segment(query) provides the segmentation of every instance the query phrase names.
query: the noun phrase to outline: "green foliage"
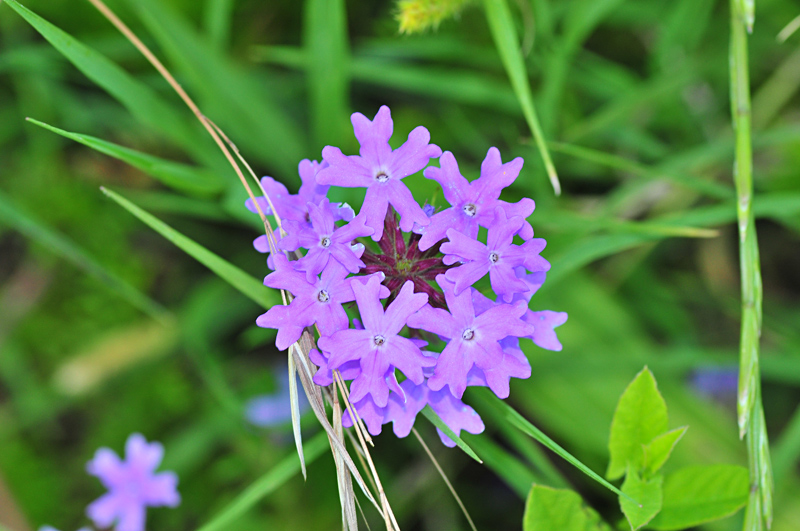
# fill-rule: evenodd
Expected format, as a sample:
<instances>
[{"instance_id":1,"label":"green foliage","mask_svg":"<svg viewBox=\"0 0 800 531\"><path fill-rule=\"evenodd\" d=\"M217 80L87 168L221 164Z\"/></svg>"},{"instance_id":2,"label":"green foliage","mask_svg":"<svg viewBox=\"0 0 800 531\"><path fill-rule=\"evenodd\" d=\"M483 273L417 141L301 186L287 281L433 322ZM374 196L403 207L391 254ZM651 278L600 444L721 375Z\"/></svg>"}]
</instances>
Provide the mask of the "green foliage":
<instances>
[{"instance_id":1,"label":"green foliage","mask_svg":"<svg viewBox=\"0 0 800 531\"><path fill-rule=\"evenodd\" d=\"M621 396L611 424L611 433L609 443L610 461L606 475L609 479L618 479L631 467L636 470L642 467L644 458L644 447L667 430L668 423L667 406L657 387L655 379L651 371L646 367L634 379Z\"/></svg>"},{"instance_id":2,"label":"green foliage","mask_svg":"<svg viewBox=\"0 0 800 531\"><path fill-rule=\"evenodd\" d=\"M629 466L621 490L636 502L620 497L620 506L630 525L632 531L638 530L652 520L662 508L663 498L662 486L663 482L663 476L657 475L650 477L642 477L633 466Z\"/></svg>"},{"instance_id":3,"label":"green foliage","mask_svg":"<svg viewBox=\"0 0 800 531\"><path fill-rule=\"evenodd\" d=\"M528 494L523 521L523 531L545 531L549 530L570 531L611 531L610 527L604 523L593 509L584 505L580 496L572 491L564 489L556 489L544 486L534 485Z\"/></svg>"},{"instance_id":4,"label":"green foliage","mask_svg":"<svg viewBox=\"0 0 800 531\"><path fill-rule=\"evenodd\" d=\"M749 490L748 474L746 467L731 465L697 465L683 468L667 476L664 486L664 498L662 510L651 522L650 527L661 531L685 529L731 515L743 507L746 503Z\"/></svg>"}]
</instances>

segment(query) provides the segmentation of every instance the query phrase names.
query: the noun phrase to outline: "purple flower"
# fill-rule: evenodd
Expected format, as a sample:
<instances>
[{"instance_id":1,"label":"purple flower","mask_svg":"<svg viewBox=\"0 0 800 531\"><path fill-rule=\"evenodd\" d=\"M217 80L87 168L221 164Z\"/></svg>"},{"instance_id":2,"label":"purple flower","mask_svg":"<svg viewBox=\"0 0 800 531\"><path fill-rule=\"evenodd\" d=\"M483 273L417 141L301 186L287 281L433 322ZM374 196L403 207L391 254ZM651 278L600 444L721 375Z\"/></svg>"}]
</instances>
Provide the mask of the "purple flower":
<instances>
[{"instance_id":1,"label":"purple flower","mask_svg":"<svg viewBox=\"0 0 800 531\"><path fill-rule=\"evenodd\" d=\"M360 156L345 156L338 147L326 146L321 153L328 167L321 169L316 177L318 183L346 187L367 187L366 194L361 211L366 217L366 225L374 229L373 240L377 241L381 238L386 212L390 203L401 216L400 225L403 231L410 232L416 223L421 226L428 225L429 220L404 183L402 179L419 171L427 165L430 159L440 156L442 150L434 144L429 144L430 134L426 128L419 126L410 133L406 142L396 150L392 150L388 142L394 130L389 108L383 105L372 122L361 113L355 113L350 117L360 146Z\"/></svg>"},{"instance_id":2,"label":"purple flower","mask_svg":"<svg viewBox=\"0 0 800 531\"><path fill-rule=\"evenodd\" d=\"M245 407L245 416L249 422L257 426L268 427L283 424L291 420L291 402L289 388L289 376L287 370L278 370L278 390L271 395L262 395L249 400ZM300 413L307 409L309 404L306 396L298 384L298 402Z\"/></svg>"},{"instance_id":3,"label":"purple flower","mask_svg":"<svg viewBox=\"0 0 800 531\"><path fill-rule=\"evenodd\" d=\"M180 502L180 497L176 489L178 478L173 472L154 473L163 458L163 446L158 442L148 443L141 434L133 434L127 439L125 451L127 460L123 461L109 448L99 448L94 457L87 465L88 473L99 478L109 492L93 502L87 507L87 514L98 528L108 528L115 524L115 531L145 531L146 507L166 506L175 508Z\"/></svg>"},{"instance_id":4,"label":"purple flower","mask_svg":"<svg viewBox=\"0 0 800 531\"><path fill-rule=\"evenodd\" d=\"M690 380L692 387L700 393L708 397L724 401L735 398L738 385L738 368L734 366L728 367L709 367L697 368L691 375Z\"/></svg>"},{"instance_id":5,"label":"purple flower","mask_svg":"<svg viewBox=\"0 0 800 531\"><path fill-rule=\"evenodd\" d=\"M272 288L288 290L295 297L288 306L276 305L260 316L256 322L259 327L278 329L276 344L279 350L285 350L299 339L305 327L316 324L322 335L329 335L348 326L348 319L342 303L354 301L352 285L353 278L347 280L348 271L336 261L324 270L320 278L315 278L310 283L304 272L295 270L283 254L275 254L276 271L265 277L264 284ZM382 286L378 294L384 298L389 294L388 289ZM375 277L378 284L382 277Z\"/></svg>"},{"instance_id":6,"label":"purple flower","mask_svg":"<svg viewBox=\"0 0 800 531\"><path fill-rule=\"evenodd\" d=\"M445 198L452 206L434 215L420 242L420 248L424 250L430 248L445 237L448 229L452 228L472 238L477 237L479 226L490 228L495 221L495 207L501 206L508 217L518 217L526 218L534 212L535 205L532 199L526 197L514 204L499 200L501 190L514 182L523 164L522 158L516 158L503 165L498 148L491 147L482 163L480 177L470 184L461 174L454 156L449 152L444 152L440 158L440 168L433 167L425 168L424 177L437 181L442 187ZM528 222L524 220L520 236L526 240L533 237L533 229Z\"/></svg>"},{"instance_id":7,"label":"purple flower","mask_svg":"<svg viewBox=\"0 0 800 531\"><path fill-rule=\"evenodd\" d=\"M393 422L393 431L397 437L405 437L410 433L417 415L426 405L430 405L433 410L458 437L463 429L474 434L481 433L484 429L484 425L479 415L470 407L454 396L446 389L435 391L431 390L425 383L416 386L412 381L406 380L400 384L404 391L406 399L404 403L399 395L393 393L390 397L389 403L384 413L384 423ZM441 440L447 447L455 447L455 442L437 428Z\"/></svg>"},{"instance_id":8,"label":"purple flower","mask_svg":"<svg viewBox=\"0 0 800 531\"><path fill-rule=\"evenodd\" d=\"M368 430L371 435L376 436L380 434L382 430L382 426L385 422L384 417L386 413L386 407L378 407L372 397L368 395L358 402L350 404L355 408L358 415L366 425ZM345 427L352 427L354 422L349 409L345 409L342 418L342 425ZM391 394L392 398L398 395Z\"/></svg>"},{"instance_id":9,"label":"purple flower","mask_svg":"<svg viewBox=\"0 0 800 531\"><path fill-rule=\"evenodd\" d=\"M356 273L366 265L354 252L351 243L355 238L371 235L374 230L364 224L365 220L364 216L358 216L345 226L338 228L334 225L335 220L328 207L330 202L325 197L319 206L309 203L308 208L311 226L305 223L290 220L284 223L284 227L288 234L281 239L279 247L284 250L293 251L301 247L308 249L308 253L297 262L298 269L305 270L310 283L323 270L331 258L335 260L351 273Z\"/></svg>"},{"instance_id":10,"label":"purple flower","mask_svg":"<svg viewBox=\"0 0 800 531\"><path fill-rule=\"evenodd\" d=\"M536 345L542 348L554 351L561 351L562 347L553 328L560 326L566 322L568 317L565 312L556 312L548 310L534 312L529 310L523 317L523 320L533 325L535 330L533 334L529 336Z\"/></svg>"},{"instance_id":11,"label":"purple flower","mask_svg":"<svg viewBox=\"0 0 800 531\"><path fill-rule=\"evenodd\" d=\"M508 394L507 376L506 372L512 368L505 363L506 355L499 342L508 336L522 337L533 334L534 327L520 319L527 309L523 301L513 304L497 304L476 316L471 290L465 291L458 295L453 284L446 279L446 275L439 275L436 280L443 289L450 312L427 305L408 319L408 325L413 328L423 329L448 339L448 343L438 358L433 376L428 381L429 388L436 391L448 385L454 397L461 398L467 385L468 374L474 366L485 372L488 385L500 398L506 398Z\"/></svg>"},{"instance_id":12,"label":"purple flower","mask_svg":"<svg viewBox=\"0 0 800 531\"><path fill-rule=\"evenodd\" d=\"M451 265L461 261L464 265L448 270L445 275L448 280L455 283L455 293L459 294L489 272L492 290L506 301L511 301L514 294L529 291L528 285L518 277L515 271L516 267L523 266L531 271L547 271L550 266L539 254L546 244L543 239L532 239L519 246L512 243L514 235L522 228L524 220L520 217L507 218L503 208L498 206L495 210L495 222L488 230L487 245L454 229L447 229L448 241L441 245L441 252L445 254L444 264Z\"/></svg>"},{"instance_id":13,"label":"purple flower","mask_svg":"<svg viewBox=\"0 0 800 531\"><path fill-rule=\"evenodd\" d=\"M326 164L304 159L299 163L298 172L303 183L296 195L290 194L284 184L268 176L261 179L261 185L269 198L269 202L265 196L255 197L262 211L266 215L273 214L270 203L274 206L281 221L290 220L307 223L309 213L307 207L308 203L319 205L327 194L329 187L318 184L317 177L320 170L326 167ZM348 221L354 217L353 209L345 204L333 203L325 206L336 220L344 220ZM245 205L252 213L258 213L251 199L247 199Z\"/></svg>"},{"instance_id":14,"label":"purple flower","mask_svg":"<svg viewBox=\"0 0 800 531\"><path fill-rule=\"evenodd\" d=\"M370 394L378 407L385 407L388 400L390 384L396 392L402 393L394 375L394 368L398 369L418 385L424 378L422 368L433 364L433 360L423 356L415 343L399 334L409 318L427 303L427 294L413 293L413 283L409 281L404 284L397 297L384 311L379 300L380 278L372 276L364 283L358 279L351 284L364 326L363 330L353 329L339 330L329 337L321 337L318 343L319 348L330 353L328 366L334 370L349 361L360 360L361 373L353 380L350 390L350 401L357 402Z\"/></svg>"}]
</instances>

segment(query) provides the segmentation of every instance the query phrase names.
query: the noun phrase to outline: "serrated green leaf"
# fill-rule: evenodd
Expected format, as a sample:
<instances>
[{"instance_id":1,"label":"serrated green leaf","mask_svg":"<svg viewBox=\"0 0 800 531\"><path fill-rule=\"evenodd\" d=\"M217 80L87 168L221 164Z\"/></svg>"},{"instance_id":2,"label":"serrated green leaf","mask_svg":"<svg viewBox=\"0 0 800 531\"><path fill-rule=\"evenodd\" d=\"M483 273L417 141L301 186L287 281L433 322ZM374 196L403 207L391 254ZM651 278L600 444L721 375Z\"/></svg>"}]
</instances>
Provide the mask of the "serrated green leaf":
<instances>
[{"instance_id":1,"label":"serrated green leaf","mask_svg":"<svg viewBox=\"0 0 800 531\"><path fill-rule=\"evenodd\" d=\"M204 169L166 160L100 139L92 136L66 131L28 117L27 121L69 139L73 140L126 163L152 176L171 188L193 194L208 195L220 192L224 189L224 183L220 177L213 173Z\"/></svg>"},{"instance_id":2,"label":"serrated green leaf","mask_svg":"<svg viewBox=\"0 0 800 531\"><path fill-rule=\"evenodd\" d=\"M484 463L469 445L468 445L458 436L447 425L430 407L429 405L426 405L422 412L425 417L435 426L447 435L460 448L469 456L479 463Z\"/></svg>"},{"instance_id":3,"label":"serrated green leaf","mask_svg":"<svg viewBox=\"0 0 800 531\"><path fill-rule=\"evenodd\" d=\"M688 428L685 426L667 432L656 437L644 447L643 466L651 475L659 470L670 456L674 448L683 436Z\"/></svg>"},{"instance_id":4,"label":"serrated green leaf","mask_svg":"<svg viewBox=\"0 0 800 531\"><path fill-rule=\"evenodd\" d=\"M116 64L20 4L15 0L7 0L6 3L20 15L58 51L86 76L116 99L136 118L142 123L159 132L191 153L198 159L218 168L223 159L215 151L209 150L210 138L204 135L198 127L192 127L188 113L184 116L177 112L157 95L151 88L135 79Z\"/></svg>"},{"instance_id":5,"label":"serrated green leaf","mask_svg":"<svg viewBox=\"0 0 800 531\"><path fill-rule=\"evenodd\" d=\"M218 276L227 282L246 296L266 309L282 302L275 291L265 287L262 283L245 272L174 229L116 193L106 188L102 188L103 192L113 200L185 252L207 267Z\"/></svg>"},{"instance_id":6,"label":"serrated green leaf","mask_svg":"<svg viewBox=\"0 0 800 531\"><path fill-rule=\"evenodd\" d=\"M610 531L611 529L592 508L585 505L579 494L567 489L559 489L538 485L534 485L531 489L526 502L525 511L523 519L523 531Z\"/></svg>"},{"instance_id":7,"label":"serrated green leaf","mask_svg":"<svg viewBox=\"0 0 800 531\"><path fill-rule=\"evenodd\" d=\"M612 422L609 444L610 462L605 476L611 480L623 476L630 463L637 471L643 464L643 447L657 436L667 431L668 423L667 406L657 387L656 379L646 366L626 388L619 401Z\"/></svg>"},{"instance_id":8,"label":"serrated green leaf","mask_svg":"<svg viewBox=\"0 0 800 531\"><path fill-rule=\"evenodd\" d=\"M620 506L631 527L632 531L636 531L652 520L661 509L663 500L662 488L663 484L663 476L659 474L653 477L645 479L640 476L637 470L629 465L622 491L640 503L634 503L624 498L619 498Z\"/></svg>"},{"instance_id":9,"label":"serrated green leaf","mask_svg":"<svg viewBox=\"0 0 800 531\"><path fill-rule=\"evenodd\" d=\"M733 514L745 505L749 490L748 471L744 466L722 465L694 466L683 468L666 477L663 490L663 504L661 512L651 521L648 527L659 531L680 530L725 517Z\"/></svg>"}]
</instances>

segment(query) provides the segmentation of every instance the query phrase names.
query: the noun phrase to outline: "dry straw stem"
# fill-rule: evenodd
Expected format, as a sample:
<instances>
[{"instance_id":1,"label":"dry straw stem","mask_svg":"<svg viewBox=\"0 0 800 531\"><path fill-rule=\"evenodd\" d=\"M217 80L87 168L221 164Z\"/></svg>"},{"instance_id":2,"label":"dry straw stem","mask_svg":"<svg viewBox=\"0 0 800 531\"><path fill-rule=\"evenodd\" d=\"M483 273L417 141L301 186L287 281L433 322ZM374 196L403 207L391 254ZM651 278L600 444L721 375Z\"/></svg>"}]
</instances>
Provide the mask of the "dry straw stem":
<instances>
[{"instance_id":1,"label":"dry straw stem","mask_svg":"<svg viewBox=\"0 0 800 531\"><path fill-rule=\"evenodd\" d=\"M737 211L740 251L741 293L742 304L739 385L737 405L740 438L746 434L751 487L744 523L744 531L758 531L771 526L773 482L767 434L761 399L759 356L763 296L759 254L752 203L753 195L753 177L751 127L751 109L748 64L747 33L753 29L753 0L731 0L730 82L731 108L735 137L735 152L734 179L737 195Z\"/></svg>"},{"instance_id":2,"label":"dry straw stem","mask_svg":"<svg viewBox=\"0 0 800 531\"><path fill-rule=\"evenodd\" d=\"M477 531L477 529L465 506L433 454L416 429L412 427L412 431L417 439L432 462L453 496L473 531Z\"/></svg>"},{"instance_id":3,"label":"dry straw stem","mask_svg":"<svg viewBox=\"0 0 800 531\"><path fill-rule=\"evenodd\" d=\"M296 387L292 399L292 416L301 468L305 477L305 467L299 430L299 415L297 405L296 383L293 386L295 372L299 373L302 385L309 399L312 409L328 435L336 465L342 503L343 526L347 529L358 529L355 514L355 496L352 488L351 477L355 478L364 494L384 516L388 530L400 530L389 504L366 446L361 419L354 424L376 485L380 495L381 503L379 507L345 448L341 423L341 408L336 397L331 398L329 391L325 396L333 407L334 427L327 418L321 388L313 383L308 354L313 347L313 337L306 331L299 341L289 349L290 387ZM274 215L278 228L282 231L281 222L268 195L263 189L257 177L236 146L211 120L204 116L198 107L161 62L123 22L100 0L87 0L99 11L131 42L160 73L200 121L217 144L236 173L247 192L264 224L271 251L276 252L274 235L270 222L260 207L242 171L228 148L232 149L261 189ZM283 303L288 304L292 297L281 289ZM343 396L347 396L345 386Z\"/></svg>"}]
</instances>

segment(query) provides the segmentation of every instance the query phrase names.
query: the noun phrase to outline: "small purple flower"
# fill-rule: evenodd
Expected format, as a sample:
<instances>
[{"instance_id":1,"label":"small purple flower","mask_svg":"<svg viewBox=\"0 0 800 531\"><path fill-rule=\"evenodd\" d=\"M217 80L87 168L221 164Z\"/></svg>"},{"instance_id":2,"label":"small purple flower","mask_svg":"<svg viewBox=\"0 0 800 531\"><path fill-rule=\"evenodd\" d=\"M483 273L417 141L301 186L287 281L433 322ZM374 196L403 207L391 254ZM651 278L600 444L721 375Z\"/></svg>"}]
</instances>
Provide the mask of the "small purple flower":
<instances>
[{"instance_id":1,"label":"small purple flower","mask_svg":"<svg viewBox=\"0 0 800 531\"><path fill-rule=\"evenodd\" d=\"M547 350L558 351L562 351L562 346L557 337L554 328L566 323L568 317L565 312L556 312L548 310L534 312L529 310L523 317L523 320L533 325L535 329L533 334L529 336L536 345Z\"/></svg>"},{"instance_id":2,"label":"small purple flower","mask_svg":"<svg viewBox=\"0 0 800 531\"><path fill-rule=\"evenodd\" d=\"M260 316L256 322L259 327L278 329L276 344L279 350L286 350L299 339L305 327L316 324L322 335L329 335L348 326L348 319L342 304L354 300L352 284L353 278L347 279L348 271L336 261L324 270L320 278L315 278L310 283L304 272L296 270L283 254L275 254L276 271L265 277L264 284L272 288L288 290L295 297L288 306L276 305ZM381 285L380 295L383 299L389 295L389 290ZM378 284L382 277L375 277Z\"/></svg>"},{"instance_id":3,"label":"small purple flower","mask_svg":"<svg viewBox=\"0 0 800 531\"><path fill-rule=\"evenodd\" d=\"M410 232L416 223L421 226L428 225L429 220L404 183L402 179L423 169L431 159L441 155L441 148L430 143L430 134L426 128L419 126L410 133L406 142L394 151L388 143L394 129L389 108L382 105L372 122L361 113L355 113L350 117L360 146L360 156L345 156L338 147L326 146L322 152L324 161L328 163L328 167L321 169L316 178L320 184L348 187L366 187L367 191L361 211L366 217L366 225L374 229L373 240L378 241L382 236L384 219L390 203L400 215L400 226L404 232Z\"/></svg>"},{"instance_id":4,"label":"small purple flower","mask_svg":"<svg viewBox=\"0 0 800 531\"><path fill-rule=\"evenodd\" d=\"M382 430L382 425L385 423L384 418L387 408L377 406L371 395L367 395L357 403L351 403L356 410L357 414L366 425L368 430L371 435L376 436L380 434ZM349 409L345 408L342 418L342 423L343 427L352 427L354 422ZM392 398L398 395L391 394Z\"/></svg>"},{"instance_id":5,"label":"small purple flower","mask_svg":"<svg viewBox=\"0 0 800 531\"><path fill-rule=\"evenodd\" d=\"M350 390L350 400L356 402L370 394L378 407L386 407L390 384L396 392L402 393L394 376L394 368L398 369L418 385L424 378L422 368L433 365L434 361L423 356L418 346L410 340L399 335L410 316L424 306L428 299L427 294L413 293L413 283L409 281L404 284L397 297L384 311L379 300L380 278L372 276L365 284L356 278L352 286L364 326L364 330L352 329L340 330L329 337L321 337L318 343L319 348L330 353L328 366L334 370L348 361L360 360L361 373L353 380Z\"/></svg>"},{"instance_id":6,"label":"small purple flower","mask_svg":"<svg viewBox=\"0 0 800 531\"><path fill-rule=\"evenodd\" d=\"M162 506L175 507L180 503L180 496L176 489L179 478L172 472L155 472L163 457L163 446L158 442L148 443L141 434L133 434L127 439L125 451L127 460L123 461L109 448L99 448L94 457L87 465L88 473L99 478L109 492L90 504L87 509L87 514L98 528L108 528L114 525L116 531L145 531L146 508Z\"/></svg>"},{"instance_id":7,"label":"small purple flower","mask_svg":"<svg viewBox=\"0 0 800 531\"><path fill-rule=\"evenodd\" d=\"M325 197L319 206L309 203L308 208L311 225L290 220L284 223L284 227L288 234L281 239L279 247L284 250L293 251L301 247L309 252L297 262L297 268L306 271L309 282L321 273L331 258L335 260L351 273L356 273L366 265L355 253L351 246L351 242L358 237L368 236L374 232L372 228L365 226L365 220L364 216L358 216L345 226L338 228L334 225L335 219L328 209L329 201Z\"/></svg>"},{"instance_id":8,"label":"small purple flower","mask_svg":"<svg viewBox=\"0 0 800 531\"><path fill-rule=\"evenodd\" d=\"M461 266L448 270L445 275L448 280L455 283L455 293L459 294L489 272L492 290L509 303L514 294L529 291L527 284L516 275L515 268L521 265L531 271L547 271L550 267L548 262L538 255L546 244L543 239L532 239L519 246L512 243L514 235L522 228L524 220L520 217L506 218L505 211L498 206L495 210L495 223L488 229L487 244L482 243L453 229L447 229L448 241L441 245L441 251L445 254L444 263L450 265L461 262Z\"/></svg>"},{"instance_id":9,"label":"small purple flower","mask_svg":"<svg viewBox=\"0 0 800 531\"><path fill-rule=\"evenodd\" d=\"M329 187L318 184L317 175L321 169L325 168L327 164L305 159L299 163L298 172L302 180L302 184L297 194L290 194L284 184L270 177L263 177L260 183L270 200L261 195L255 199L265 215L273 214L270 203L274 206L281 221L292 220L299 222L309 222L308 202L318 206L327 194ZM335 219L348 221L354 217L354 212L347 204L332 203L325 206ZM251 199L247 199L245 205L252 213L258 213Z\"/></svg>"},{"instance_id":10,"label":"small purple flower","mask_svg":"<svg viewBox=\"0 0 800 531\"><path fill-rule=\"evenodd\" d=\"M291 420L291 399L289 389L289 376L287 370L278 370L278 389L272 394L259 396L249 400L245 406L245 416L250 423L262 427L270 427L283 424ZM309 406L307 398L298 381L298 406L301 414Z\"/></svg>"},{"instance_id":11,"label":"small purple flower","mask_svg":"<svg viewBox=\"0 0 800 531\"><path fill-rule=\"evenodd\" d=\"M729 399L735 398L738 386L738 367L733 366L727 367L709 367L698 368L691 374L690 381L693 388L707 397L716 399L725 402Z\"/></svg>"},{"instance_id":12,"label":"small purple flower","mask_svg":"<svg viewBox=\"0 0 800 531\"><path fill-rule=\"evenodd\" d=\"M450 312L427 305L407 320L410 327L426 330L449 340L437 361L433 376L428 381L429 388L436 391L448 385L454 397L461 398L467 385L468 374L473 367L490 372L486 374L488 386L502 399L508 396L507 378L503 386L506 354L499 342L508 336L522 337L533 334L534 328L520 319L527 309L523 301L515 304L497 304L476 316L471 289L456 296L454 285L446 279L446 275L439 275L436 280L443 289Z\"/></svg>"},{"instance_id":13,"label":"small purple flower","mask_svg":"<svg viewBox=\"0 0 800 531\"><path fill-rule=\"evenodd\" d=\"M452 207L435 214L420 241L420 249L426 250L445 238L448 229L453 229L474 239L478 234L479 226L490 228L495 222L495 209L499 206L503 209L507 217L523 217L523 222L520 234L523 239L533 238L533 229L525 219L533 213L535 206L532 199L526 197L514 204L499 200L501 190L514 182L518 175L523 164L523 159L518 157L503 165L498 148L491 147L481 166L481 176L471 184L461 174L454 156L449 152L444 152L440 158L440 168L433 167L425 168L424 177L437 181L442 187L445 198Z\"/></svg>"},{"instance_id":14,"label":"small purple flower","mask_svg":"<svg viewBox=\"0 0 800 531\"><path fill-rule=\"evenodd\" d=\"M484 425L479 415L470 407L454 396L446 389L435 391L431 390L425 383L417 385L407 379L399 385L403 388L406 399L404 403L399 394L392 394L384 414L384 423L393 422L393 431L397 437L406 437L410 432L414 424L415 418L426 405L430 405L433 410L458 437L462 430L475 434L481 433L484 429ZM437 428L441 440L447 447L455 447L455 442Z\"/></svg>"}]
</instances>

